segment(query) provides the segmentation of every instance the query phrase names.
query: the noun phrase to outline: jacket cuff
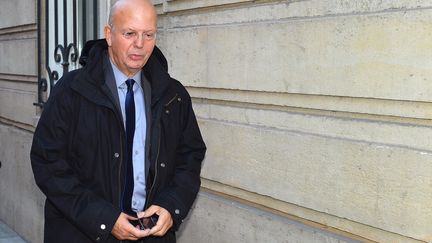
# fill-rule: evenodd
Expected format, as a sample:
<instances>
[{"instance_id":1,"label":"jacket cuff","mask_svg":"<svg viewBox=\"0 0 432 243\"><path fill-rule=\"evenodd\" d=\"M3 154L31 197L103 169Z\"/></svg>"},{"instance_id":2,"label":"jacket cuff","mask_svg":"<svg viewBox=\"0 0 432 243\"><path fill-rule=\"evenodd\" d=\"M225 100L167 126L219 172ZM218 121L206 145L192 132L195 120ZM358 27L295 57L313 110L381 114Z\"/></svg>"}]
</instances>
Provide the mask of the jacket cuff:
<instances>
[{"instance_id":1,"label":"jacket cuff","mask_svg":"<svg viewBox=\"0 0 432 243\"><path fill-rule=\"evenodd\" d=\"M117 220L121 213L122 212L118 209L113 207L108 207L108 206L98 211L100 212L98 214L95 218L89 230L91 233L91 237L94 241L99 242L105 242L111 234L111 232Z\"/></svg>"},{"instance_id":2,"label":"jacket cuff","mask_svg":"<svg viewBox=\"0 0 432 243\"><path fill-rule=\"evenodd\" d=\"M158 197L154 202L153 204L161 207L165 209L170 213L173 220L173 225L172 229L176 232L184 219L187 215L189 210L185 208L179 203L174 199L167 197Z\"/></svg>"}]
</instances>

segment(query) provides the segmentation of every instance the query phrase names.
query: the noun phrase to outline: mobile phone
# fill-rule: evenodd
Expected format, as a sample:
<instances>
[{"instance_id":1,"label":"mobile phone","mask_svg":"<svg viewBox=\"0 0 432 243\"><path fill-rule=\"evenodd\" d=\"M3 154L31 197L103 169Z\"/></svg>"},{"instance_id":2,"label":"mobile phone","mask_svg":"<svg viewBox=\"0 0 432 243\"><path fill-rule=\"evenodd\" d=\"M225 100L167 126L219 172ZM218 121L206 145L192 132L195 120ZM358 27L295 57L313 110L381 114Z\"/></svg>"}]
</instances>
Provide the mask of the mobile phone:
<instances>
[{"instance_id":1,"label":"mobile phone","mask_svg":"<svg viewBox=\"0 0 432 243\"><path fill-rule=\"evenodd\" d=\"M150 229L155 226L158 220L159 216L155 214L153 216L138 219L139 225L140 223L140 228L141 230Z\"/></svg>"}]
</instances>

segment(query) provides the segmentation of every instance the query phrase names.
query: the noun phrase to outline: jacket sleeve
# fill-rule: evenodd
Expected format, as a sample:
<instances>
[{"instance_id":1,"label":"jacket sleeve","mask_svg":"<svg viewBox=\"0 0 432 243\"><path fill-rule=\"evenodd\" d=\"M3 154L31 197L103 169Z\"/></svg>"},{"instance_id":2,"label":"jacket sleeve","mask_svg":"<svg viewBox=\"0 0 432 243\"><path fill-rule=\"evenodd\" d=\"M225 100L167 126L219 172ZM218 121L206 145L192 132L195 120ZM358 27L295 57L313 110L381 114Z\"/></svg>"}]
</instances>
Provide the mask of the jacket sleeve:
<instances>
[{"instance_id":1,"label":"jacket sleeve","mask_svg":"<svg viewBox=\"0 0 432 243\"><path fill-rule=\"evenodd\" d=\"M71 93L59 91L55 94L53 93L45 106L34 134L32 146L30 154L32 167L36 183L46 196L48 201L61 213L64 218L76 226L85 234L93 240L101 241L105 241L111 233L112 228L120 214L120 210L110 203L94 194L87 186L81 183L75 170L67 159L69 135L71 137L71 127L79 124L73 124L74 108L72 107L73 99Z\"/></svg>"},{"instance_id":2,"label":"jacket sleeve","mask_svg":"<svg viewBox=\"0 0 432 243\"><path fill-rule=\"evenodd\" d=\"M159 194L155 196L154 204L158 205L166 209L171 213L174 223L173 230L177 230L183 220L187 215L197 195L201 184L200 180L201 164L204 158L206 150L206 147L201 135L193 109L192 108L191 99L185 89L185 99L182 101L184 106L184 113L182 118L181 135L176 150L174 159L175 163L174 173L171 181L167 183L167 186Z\"/></svg>"}]
</instances>

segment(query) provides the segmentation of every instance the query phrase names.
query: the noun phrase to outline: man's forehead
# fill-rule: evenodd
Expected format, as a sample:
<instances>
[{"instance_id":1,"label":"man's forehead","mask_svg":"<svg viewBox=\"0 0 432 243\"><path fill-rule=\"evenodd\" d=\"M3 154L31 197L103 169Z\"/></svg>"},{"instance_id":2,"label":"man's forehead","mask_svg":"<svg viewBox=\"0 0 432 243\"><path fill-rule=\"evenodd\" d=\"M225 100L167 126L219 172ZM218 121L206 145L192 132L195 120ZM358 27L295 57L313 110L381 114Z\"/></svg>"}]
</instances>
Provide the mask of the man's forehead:
<instances>
[{"instance_id":1,"label":"man's forehead","mask_svg":"<svg viewBox=\"0 0 432 243\"><path fill-rule=\"evenodd\" d=\"M115 15L122 12L126 12L126 13L138 11L142 13L148 15L146 14L156 15L156 11L153 4L149 1L143 0L119 0L113 5L111 9L113 15L114 14Z\"/></svg>"}]
</instances>

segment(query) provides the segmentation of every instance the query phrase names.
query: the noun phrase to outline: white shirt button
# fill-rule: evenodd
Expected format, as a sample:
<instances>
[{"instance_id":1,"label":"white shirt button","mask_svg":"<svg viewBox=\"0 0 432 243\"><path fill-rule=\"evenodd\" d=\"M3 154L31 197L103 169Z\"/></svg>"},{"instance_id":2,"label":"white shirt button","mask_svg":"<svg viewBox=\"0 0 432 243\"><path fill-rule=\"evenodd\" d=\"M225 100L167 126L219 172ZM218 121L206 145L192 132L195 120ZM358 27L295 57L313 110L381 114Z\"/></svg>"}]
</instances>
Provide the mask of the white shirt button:
<instances>
[{"instance_id":1,"label":"white shirt button","mask_svg":"<svg viewBox=\"0 0 432 243\"><path fill-rule=\"evenodd\" d=\"M165 163L161 163L160 165L161 167L165 167L166 166Z\"/></svg>"},{"instance_id":2,"label":"white shirt button","mask_svg":"<svg viewBox=\"0 0 432 243\"><path fill-rule=\"evenodd\" d=\"M106 228L106 225L105 224L101 224L100 228L103 230L107 229Z\"/></svg>"},{"instance_id":3,"label":"white shirt button","mask_svg":"<svg viewBox=\"0 0 432 243\"><path fill-rule=\"evenodd\" d=\"M180 210L178 209L176 209L175 212L175 214L178 214L176 215L180 214Z\"/></svg>"},{"instance_id":4,"label":"white shirt button","mask_svg":"<svg viewBox=\"0 0 432 243\"><path fill-rule=\"evenodd\" d=\"M119 157L119 153L114 153L114 157L117 158Z\"/></svg>"}]
</instances>

